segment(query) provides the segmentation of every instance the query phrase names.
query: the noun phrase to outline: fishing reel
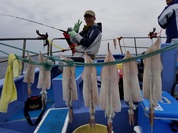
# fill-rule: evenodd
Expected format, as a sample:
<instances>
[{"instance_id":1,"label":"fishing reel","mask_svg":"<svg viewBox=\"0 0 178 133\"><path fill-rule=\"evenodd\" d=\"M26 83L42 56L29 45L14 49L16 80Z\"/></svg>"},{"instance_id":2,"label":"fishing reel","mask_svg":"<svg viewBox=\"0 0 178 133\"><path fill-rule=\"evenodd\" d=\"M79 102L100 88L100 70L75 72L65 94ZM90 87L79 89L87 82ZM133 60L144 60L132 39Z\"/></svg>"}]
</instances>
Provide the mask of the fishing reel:
<instances>
[{"instance_id":1,"label":"fishing reel","mask_svg":"<svg viewBox=\"0 0 178 133\"><path fill-rule=\"evenodd\" d=\"M48 33L46 31L46 34L42 34L38 31L40 30L36 30L36 32L40 37L44 39L43 41L43 45L44 47L48 45L49 45L48 37Z\"/></svg>"},{"instance_id":2,"label":"fishing reel","mask_svg":"<svg viewBox=\"0 0 178 133\"><path fill-rule=\"evenodd\" d=\"M69 27L66 32L68 33L73 30L71 27Z\"/></svg>"}]
</instances>

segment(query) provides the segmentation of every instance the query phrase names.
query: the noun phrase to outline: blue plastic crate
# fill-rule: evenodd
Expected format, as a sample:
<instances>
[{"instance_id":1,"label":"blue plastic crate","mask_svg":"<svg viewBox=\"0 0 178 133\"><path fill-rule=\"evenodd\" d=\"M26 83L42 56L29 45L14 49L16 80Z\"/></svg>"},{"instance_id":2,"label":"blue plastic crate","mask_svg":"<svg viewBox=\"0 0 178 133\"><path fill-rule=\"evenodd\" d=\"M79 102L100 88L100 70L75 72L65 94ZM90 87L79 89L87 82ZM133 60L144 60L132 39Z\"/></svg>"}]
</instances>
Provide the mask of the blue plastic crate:
<instances>
[{"instance_id":1,"label":"blue plastic crate","mask_svg":"<svg viewBox=\"0 0 178 133\"><path fill-rule=\"evenodd\" d=\"M155 113L154 122L153 131L152 133L173 133L173 131L171 129L171 123L173 123L173 120L178 120L178 101L171 96L168 92L164 91L162 94L162 102L157 103L159 104L155 109ZM139 103L138 110L138 121L139 127L140 125L142 129L142 133L151 133L151 128L149 121L149 108L150 104L149 100L145 99L143 101Z\"/></svg>"}]
</instances>

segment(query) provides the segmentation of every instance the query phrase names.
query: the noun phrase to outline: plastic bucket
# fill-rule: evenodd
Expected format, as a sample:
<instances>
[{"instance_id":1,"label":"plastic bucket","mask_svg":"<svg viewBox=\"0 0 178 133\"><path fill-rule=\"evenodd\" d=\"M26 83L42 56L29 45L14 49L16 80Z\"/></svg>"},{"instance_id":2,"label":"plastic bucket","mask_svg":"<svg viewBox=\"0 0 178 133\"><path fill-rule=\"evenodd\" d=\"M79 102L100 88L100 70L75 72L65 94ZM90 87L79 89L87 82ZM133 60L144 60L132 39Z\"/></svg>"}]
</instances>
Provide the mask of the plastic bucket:
<instances>
[{"instance_id":1,"label":"plastic bucket","mask_svg":"<svg viewBox=\"0 0 178 133\"><path fill-rule=\"evenodd\" d=\"M75 133L107 133L107 127L105 125L99 124L95 124L95 129L93 126L91 129L89 124L84 124L86 125L83 125L77 128L72 132ZM112 133L114 133L113 131Z\"/></svg>"},{"instance_id":2,"label":"plastic bucket","mask_svg":"<svg viewBox=\"0 0 178 133\"><path fill-rule=\"evenodd\" d=\"M122 63L120 63L115 66L119 69L122 69Z\"/></svg>"}]
</instances>

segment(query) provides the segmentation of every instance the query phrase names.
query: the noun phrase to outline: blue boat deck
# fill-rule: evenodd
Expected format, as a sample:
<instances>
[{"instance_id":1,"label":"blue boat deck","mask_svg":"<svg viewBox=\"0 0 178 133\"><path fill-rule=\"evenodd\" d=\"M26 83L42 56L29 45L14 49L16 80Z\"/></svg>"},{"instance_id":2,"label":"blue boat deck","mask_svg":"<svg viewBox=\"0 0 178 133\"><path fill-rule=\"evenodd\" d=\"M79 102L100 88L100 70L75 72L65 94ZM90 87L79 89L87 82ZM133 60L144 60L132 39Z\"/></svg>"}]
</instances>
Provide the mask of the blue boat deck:
<instances>
[{"instance_id":1,"label":"blue boat deck","mask_svg":"<svg viewBox=\"0 0 178 133\"><path fill-rule=\"evenodd\" d=\"M83 82L81 78L81 72L83 71L83 67L77 67L76 70L76 80L78 96L78 100L73 102L73 107L74 117L73 122L68 124L67 133L71 133L78 127L84 124L88 124L89 122L89 108L84 106L83 93ZM116 114L113 121L113 129L116 133L120 131L131 132L133 131L133 126L130 126L128 122L128 111L129 107L125 101L121 100L122 106L122 111ZM67 107L65 103L62 98L62 75L58 76L52 80L54 93L55 102L54 106L58 108L60 108ZM107 119L103 110L102 111L99 107L96 109L95 116L96 123L100 124L107 125ZM99 76L101 71L101 66L98 66L96 67L97 71L97 76ZM135 123L137 126L137 109L135 112ZM100 91L100 87L98 85L98 91Z\"/></svg>"},{"instance_id":2,"label":"blue boat deck","mask_svg":"<svg viewBox=\"0 0 178 133\"><path fill-rule=\"evenodd\" d=\"M52 108L54 109L49 109L46 113L45 115L35 130L34 133L66 133L67 128L68 124L68 108Z\"/></svg>"},{"instance_id":3,"label":"blue boat deck","mask_svg":"<svg viewBox=\"0 0 178 133\"><path fill-rule=\"evenodd\" d=\"M25 118L23 113L24 107L24 102L27 98L27 84L23 82L23 75L15 79L15 84L17 89L18 95L18 100L14 102L10 103L7 113L0 113L0 132L11 133L19 133L26 132L24 133L40 132L42 124L45 120L54 118L48 118L47 114L53 113L52 108L55 110L61 108L61 109L66 108L65 102L63 101L62 90L62 74L56 73L59 68L55 67L52 72L52 84L51 88L48 92L48 100L46 112L41 123L41 125L37 126L30 126ZM81 78L81 74L83 70L83 67L76 67L76 81L77 85L78 101L73 102L74 119L72 123L68 123L67 127L65 129L67 133L71 133L77 128L82 125L89 123L89 108L85 107L84 104L82 90L83 86L83 82ZM163 66L162 78L163 90L170 93L171 88L175 81L177 54L177 50L171 50L166 52L161 55ZM129 107L128 107L127 103L121 100L122 106L121 112L117 113L116 114L113 120L113 131L116 133L120 132L127 133L132 133L134 126L130 126L128 122L128 111ZM96 123L107 125L107 120L105 116L104 111L98 107L96 110L95 117ZM38 95L41 90L36 88L38 80L39 71L37 70L35 74L35 81L32 87L32 95ZM36 120L41 110L36 111L29 112L33 122ZM138 110L135 110L135 125L138 125ZM101 68L103 67L99 66L97 68L97 76L100 76ZM1 93L4 80L2 79L0 82L0 93ZM50 126L58 126L59 123L56 123L56 121L50 121L52 125ZM47 127L51 129L54 127ZM99 88L98 92L101 89ZM62 130L62 126L60 130ZM62 113L61 116L62 118Z\"/></svg>"},{"instance_id":4,"label":"blue boat deck","mask_svg":"<svg viewBox=\"0 0 178 133\"><path fill-rule=\"evenodd\" d=\"M24 103L28 96L27 95L27 84L23 82L23 75L22 75L17 78L14 79L15 84L17 89L17 100L9 104L7 113L0 113L0 133L2 132L5 133L25 133L31 133L35 130L36 126L30 126L27 121L24 115ZM39 95L41 90L36 88L38 82L39 68L35 69L35 79L34 83L31 87L32 91L32 96L37 95ZM54 107L53 88L51 87L48 91L47 107L45 113L49 108L53 108ZM38 110L34 111L29 111L29 116L30 114L33 123L34 123L41 112L41 110ZM56 72L55 73L51 73L52 77L55 77L61 73L59 72L57 67L55 67L52 69ZM0 95L1 95L4 79L1 79L0 82Z\"/></svg>"}]
</instances>

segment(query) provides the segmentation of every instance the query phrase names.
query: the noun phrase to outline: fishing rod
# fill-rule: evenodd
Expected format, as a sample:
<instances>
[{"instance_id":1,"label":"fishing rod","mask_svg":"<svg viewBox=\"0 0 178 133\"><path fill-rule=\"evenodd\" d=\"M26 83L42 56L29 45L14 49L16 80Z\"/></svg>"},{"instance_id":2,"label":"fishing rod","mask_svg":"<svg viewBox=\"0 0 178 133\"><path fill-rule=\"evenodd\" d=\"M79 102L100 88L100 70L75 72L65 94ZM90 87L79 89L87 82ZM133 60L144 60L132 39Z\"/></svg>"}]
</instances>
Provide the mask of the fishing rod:
<instances>
[{"instance_id":1,"label":"fishing rod","mask_svg":"<svg viewBox=\"0 0 178 133\"><path fill-rule=\"evenodd\" d=\"M32 20L20 17L6 14L0 14L2 16L4 16L18 19L30 22L44 26L48 27L49 28L50 28L61 31L62 32L66 32L66 31L52 26L46 25L48 24L43 24L43 23Z\"/></svg>"},{"instance_id":2,"label":"fishing rod","mask_svg":"<svg viewBox=\"0 0 178 133\"><path fill-rule=\"evenodd\" d=\"M75 51L74 47L76 46L76 44L71 42L70 39L70 35L69 37L68 33L70 29L69 27L67 30L67 31L60 29L52 26L46 25L48 24L43 24L43 23L28 19L16 16L6 14L2 14L0 13L1 16L4 16L18 19L26 21L40 25L45 26L49 28L50 28L63 32L64 38L61 39L65 39L67 42L70 48L71 51L72 49L72 53L73 55ZM39 36L47 38L48 36L47 32L46 34L40 34L38 30L36 32ZM48 43L48 42L46 39L46 43L44 45L45 47ZM69 49L64 50L66 51ZM62 50L63 52L65 51L63 50Z\"/></svg>"}]
</instances>

